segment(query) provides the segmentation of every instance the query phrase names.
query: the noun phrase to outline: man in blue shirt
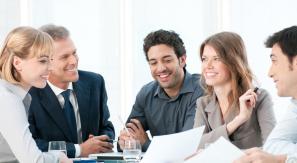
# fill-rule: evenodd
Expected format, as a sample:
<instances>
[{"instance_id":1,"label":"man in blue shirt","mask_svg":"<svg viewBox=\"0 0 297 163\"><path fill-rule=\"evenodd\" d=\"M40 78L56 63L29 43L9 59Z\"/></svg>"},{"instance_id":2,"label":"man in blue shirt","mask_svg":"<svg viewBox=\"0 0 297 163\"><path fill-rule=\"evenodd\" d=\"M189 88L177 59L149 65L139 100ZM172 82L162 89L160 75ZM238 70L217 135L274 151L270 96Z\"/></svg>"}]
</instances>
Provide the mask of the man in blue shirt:
<instances>
[{"instance_id":1,"label":"man in blue shirt","mask_svg":"<svg viewBox=\"0 0 297 163\"><path fill-rule=\"evenodd\" d=\"M250 163L254 162L269 163L297 163L297 144L296 146L297 138L297 26L291 26L293 27L286 28L276 33L269 37L265 44L267 47L272 48L272 52L270 56L272 63L268 75L272 78L276 85L278 95L281 97L292 97L290 107L286 115L276 126L269 136L264 146L264 151L257 148L253 148L246 151L246 155L234 162L239 163Z\"/></svg>"},{"instance_id":2,"label":"man in blue shirt","mask_svg":"<svg viewBox=\"0 0 297 163\"><path fill-rule=\"evenodd\" d=\"M119 144L122 149L123 147L124 141L130 137L140 140L142 146L142 150L146 151L150 143L147 133L145 132L149 130L152 136L171 134L187 130L193 128L195 112L196 110L196 99L203 95L203 91L199 85L200 75L187 72L185 68L186 64L186 52L183 41L181 39L176 33L172 31L159 30L151 33L144 39L143 49L151 71L152 76L155 80L143 86L137 96L126 125L129 130L129 133L122 129L119 139Z\"/></svg>"}]
</instances>

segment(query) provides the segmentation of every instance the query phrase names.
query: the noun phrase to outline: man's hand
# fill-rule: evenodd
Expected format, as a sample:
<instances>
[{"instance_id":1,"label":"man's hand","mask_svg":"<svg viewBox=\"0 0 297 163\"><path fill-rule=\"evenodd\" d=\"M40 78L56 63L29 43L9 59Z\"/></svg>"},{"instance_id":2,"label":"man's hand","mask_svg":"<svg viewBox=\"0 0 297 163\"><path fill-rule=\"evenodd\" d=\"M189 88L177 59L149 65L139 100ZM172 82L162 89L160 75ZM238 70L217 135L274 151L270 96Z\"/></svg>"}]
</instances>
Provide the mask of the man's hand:
<instances>
[{"instance_id":1,"label":"man's hand","mask_svg":"<svg viewBox=\"0 0 297 163\"><path fill-rule=\"evenodd\" d=\"M233 162L234 163L285 163L286 157L285 155L273 155L263 151L261 149L257 148L252 148L245 151L246 155L243 156Z\"/></svg>"},{"instance_id":2,"label":"man's hand","mask_svg":"<svg viewBox=\"0 0 297 163\"><path fill-rule=\"evenodd\" d=\"M132 138L130 134L130 132L131 132L133 131L129 128L127 132L125 129L122 129L120 132L119 140L118 143L121 149L123 150L124 149L124 145L125 141Z\"/></svg>"},{"instance_id":3,"label":"man's hand","mask_svg":"<svg viewBox=\"0 0 297 163\"><path fill-rule=\"evenodd\" d=\"M94 153L98 153L111 152L114 144L107 142L110 138L106 135L96 136L90 135L88 141L87 139L84 143L80 144L81 152L81 157L85 157L89 155L90 154Z\"/></svg>"},{"instance_id":4,"label":"man's hand","mask_svg":"<svg viewBox=\"0 0 297 163\"><path fill-rule=\"evenodd\" d=\"M130 122L131 123L127 123L127 127L130 129L131 129L130 133L134 139L139 140L142 146L148 139L149 139L147 134L144 130L139 120L135 119L131 119Z\"/></svg>"}]
</instances>

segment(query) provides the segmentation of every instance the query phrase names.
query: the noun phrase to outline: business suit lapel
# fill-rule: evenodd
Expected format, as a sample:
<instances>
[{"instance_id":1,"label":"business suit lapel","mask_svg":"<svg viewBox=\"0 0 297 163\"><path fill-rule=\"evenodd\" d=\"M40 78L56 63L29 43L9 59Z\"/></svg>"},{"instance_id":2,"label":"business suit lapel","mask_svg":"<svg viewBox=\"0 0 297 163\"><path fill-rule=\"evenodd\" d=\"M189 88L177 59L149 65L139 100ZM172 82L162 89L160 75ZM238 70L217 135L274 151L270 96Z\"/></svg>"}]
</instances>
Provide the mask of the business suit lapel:
<instances>
[{"instance_id":1,"label":"business suit lapel","mask_svg":"<svg viewBox=\"0 0 297 163\"><path fill-rule=\"evenodd\" d=\"M46 111L55 122L60 129L61 127L61 130L64 134L69 140L73 141L72 138L69 125L67 123L65 115L62 109L56 96L49 86L47 84L46 87L41 91L40 95L41 103Z\"/></svg>"},{"instance_id":2,"label":"business suit lapel","mask_svg":"<svg viewBox=\"0 0 297 163\"><path fill-rule=\"evenodd\" d=\"M205 110L207 113L208 118L208 122L211 128L213 129L217 128L217 127L222 125L222 118L220 109L218 103L216 101L216 96L214 95L210 98L212 98L208 105L206 106Z\"/></svg>"},{"instance_id":3,"label":"business suit lapel","mask_svg":"<svg viewBox=\"0 0 297 163\"><path fill-rule=\"evenodd\" d=\"M85 140L88 138L87 132L89 119L88 119L90 111L88 111L90 108L90 86L78 80L77 82L73 84L75 95L76 93L79 110L81 123L82 136L82 139Z\"/></svg>"}]
</instances>

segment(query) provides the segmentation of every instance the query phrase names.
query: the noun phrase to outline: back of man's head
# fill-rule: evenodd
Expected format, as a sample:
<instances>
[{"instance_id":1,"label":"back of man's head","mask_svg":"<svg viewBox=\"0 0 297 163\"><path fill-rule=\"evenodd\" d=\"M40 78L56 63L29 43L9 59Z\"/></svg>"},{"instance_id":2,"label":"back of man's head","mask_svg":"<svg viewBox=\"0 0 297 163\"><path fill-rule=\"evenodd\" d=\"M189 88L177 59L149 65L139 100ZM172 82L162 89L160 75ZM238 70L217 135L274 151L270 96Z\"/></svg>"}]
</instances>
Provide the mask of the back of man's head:
<instances>
[{"instance_id":1,"label":"back of man's head","mask_svg":"<svg viewBox=\"0 0 297 163\"><path fill-rule=\"evenodd\" d=\"M54 41L62 40L68 38L70 35L69 31L64 27L63 26L59 26L52 24L46 24L48 25L44 25L39 28L42 31L47 33L51 36Z\"/></svg>"},{"instance_id":2,"label":"back of man's head","mask_svg":"<svg viewBox=\"0 0 297 163\"><path fill-rule=\"evenodd\" d=\"M288 58L291 63L294 56L295 57L297 54L297 26L291 26L275 33L271 36L269 36L265 43L265 45L267 48L271 48L276 44L278 44L282 51Z\"/></svg>"},{"instance_id":3,"label":"back of man's head","mask_svg":"<svg viewBox=\"0 0 297 163\"><path fill-rule=\"evenodd\" d=\"M148 57L148 52L151 47L157 45L164 44L168 46L173 48L175 53L179 59L182 55L186 55L186 50L183 42L179 35L173 31L168 31L161 29L160 30L154 31L148 34L144 40L143 49L147 60L149 60Z\"/></svg>"}]
</instances>

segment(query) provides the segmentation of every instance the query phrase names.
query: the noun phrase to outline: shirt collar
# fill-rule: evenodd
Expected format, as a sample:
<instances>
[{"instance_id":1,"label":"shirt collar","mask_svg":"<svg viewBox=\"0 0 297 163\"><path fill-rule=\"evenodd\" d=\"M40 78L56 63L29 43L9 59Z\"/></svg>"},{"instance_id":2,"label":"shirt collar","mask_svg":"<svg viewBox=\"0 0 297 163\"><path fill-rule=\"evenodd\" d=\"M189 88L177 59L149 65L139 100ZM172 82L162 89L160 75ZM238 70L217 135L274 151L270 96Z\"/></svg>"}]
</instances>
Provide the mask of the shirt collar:
<instances>
[{"instance_id":1,"label":"shirt collar","mask_svg":"<svg viewBox=\"0 0 297 163\"><path fill-rule=\"evenodd\" d=\"M19 85L10 83L5 80L1 79L0 78L0 83L1 83L10 91L14 94L19 97L23 100L26 96L28 93L27 91L20 86Z\"/></svg>"},{"instance_id":2,"label":"shirt collar","mask_svg":"<svg viewBox=\"0 0 297 163\"><path fill-rule=\"evenodd\" d=\"M58 96L60 94L64 91L66 91L56 86L49 81L47 81L48 84L53 91L56 96ZM73 87L72 82L70 82L68 88L68 89L73 90Z\"/></svg>"},{"instance_id":3,"label":"shirt collar","mask_svg":"<svg viewBox=\"0 0 297 163\"><path fill-rule=\"evenodd\" d=\"M192 84L195 84L195 83L192 82L191 78L192 78L190 73L188 73L185 69L185 75L183 83L180 91L177 97L179 97L180 94L188 93L189 92L193 92L194 90L194 85ZM165 98L169 98L166 94L163 88L159 85L158 86L154 94L154 96L157 96ZM198 84L197 82L196 85L197 84Z\"/></svg>"}]
</instances>

